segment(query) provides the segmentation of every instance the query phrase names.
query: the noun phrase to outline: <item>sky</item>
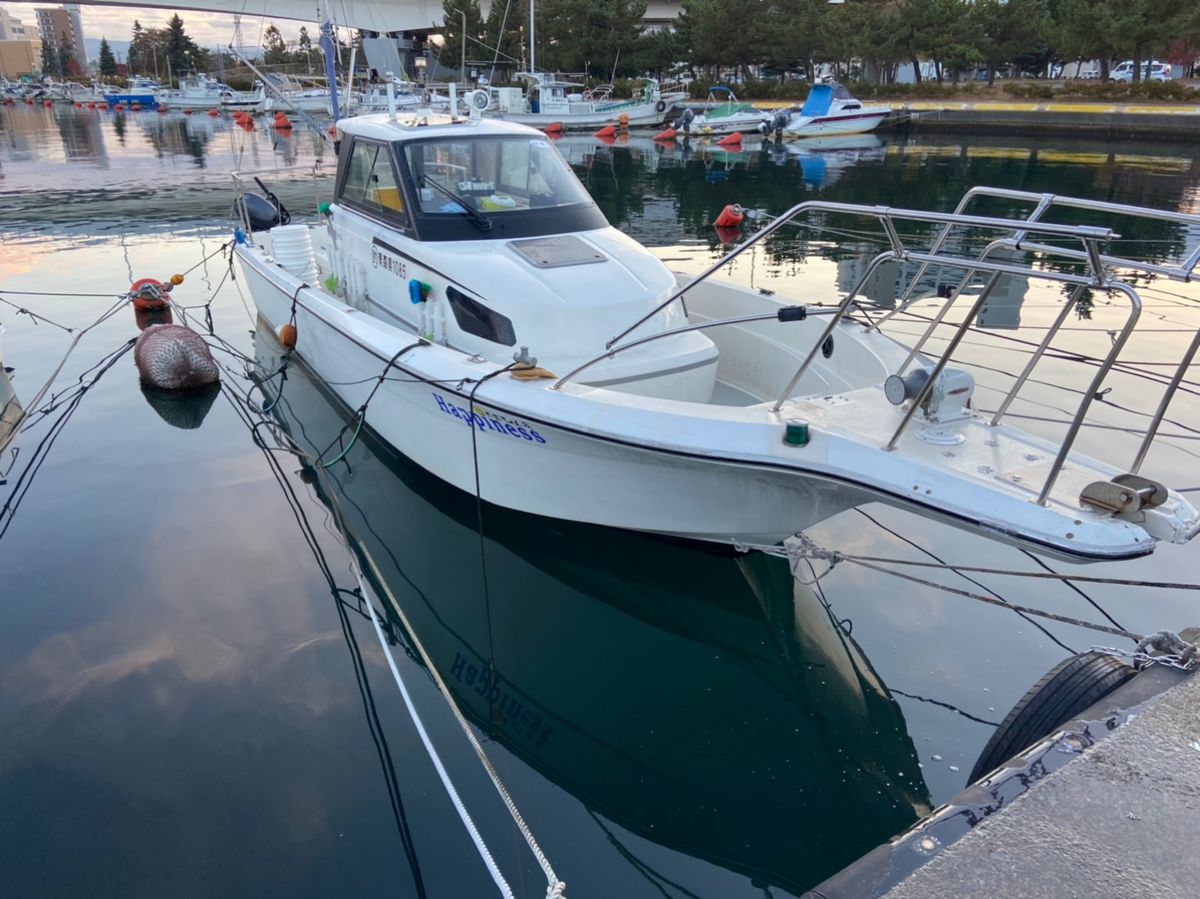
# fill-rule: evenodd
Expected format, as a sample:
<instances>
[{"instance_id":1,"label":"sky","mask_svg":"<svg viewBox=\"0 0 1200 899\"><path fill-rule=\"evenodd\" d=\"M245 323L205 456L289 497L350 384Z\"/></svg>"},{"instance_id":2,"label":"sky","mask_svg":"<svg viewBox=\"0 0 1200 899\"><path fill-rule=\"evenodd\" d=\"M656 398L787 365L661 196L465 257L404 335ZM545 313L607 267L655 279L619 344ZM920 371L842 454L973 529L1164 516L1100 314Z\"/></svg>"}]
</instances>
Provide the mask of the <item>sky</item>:
<instances>
[{"instance_id":1,"label":"sky","mask_svg":"<svg viewBox=\"0 0 1200 899\"><path fill-rule=\"evenodd\" d=\"M116 7L90 5L82 7L81 14L85 38L106 38L112 41L129 41L133 21L137 19L145 27L163 27L172 14L170 10L156 8ZM227 47L233 37L233 16L207 13L188 10L180 13L186 31L202 48ZM0 3L7 12L27 24L37 24L36 8L55 7L60 3ZM257 17L242 17L242 33L244 46L261 47L261 33L268 23ZM282 19L276 22L286 42L296 40L301 22ZM308 29L315 41L317 34L315 24L309 24Z\"/></svg>"}]
</instances>

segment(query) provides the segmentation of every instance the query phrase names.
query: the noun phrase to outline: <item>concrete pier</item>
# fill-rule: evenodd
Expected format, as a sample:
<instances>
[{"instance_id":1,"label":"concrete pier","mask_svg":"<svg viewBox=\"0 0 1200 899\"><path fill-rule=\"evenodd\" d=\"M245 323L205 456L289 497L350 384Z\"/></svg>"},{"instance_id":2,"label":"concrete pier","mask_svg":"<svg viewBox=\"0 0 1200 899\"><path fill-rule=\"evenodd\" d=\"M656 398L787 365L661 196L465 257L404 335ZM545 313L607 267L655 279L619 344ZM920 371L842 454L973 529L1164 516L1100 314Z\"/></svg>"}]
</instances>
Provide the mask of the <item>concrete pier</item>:
<instances>
[{"instance_id":1,"label":"concrete pier","mask_svg":"<svg viewBox=\"0 0 1200 899\"><path fill-rule=\"evenodd\" d=\"M1044 102L962 101L914 101L893 102L889 104L905 124L915 131L930 131L998 133L1049 133L1105 136L1111 138L1135 137L1200 143L1200 106L1185 105L1048 101Z\"/></svg>"},{"instance_id":2,"label":"concrete pier","mask_svg":"<svg viewBox=\"0 0 1200 899\"><path fill-rule=\"evenodd\" d=\"M912 829L880 847L806 894L804 899L846 899L868 897L895 899L945 899L980 896L1020 896L1024 899L1111 896L1195 897L1200 877L1200 678L1175 669L1155 666L1142 672L1061 730L970 787Z\"/></svg>"}]
</instances>

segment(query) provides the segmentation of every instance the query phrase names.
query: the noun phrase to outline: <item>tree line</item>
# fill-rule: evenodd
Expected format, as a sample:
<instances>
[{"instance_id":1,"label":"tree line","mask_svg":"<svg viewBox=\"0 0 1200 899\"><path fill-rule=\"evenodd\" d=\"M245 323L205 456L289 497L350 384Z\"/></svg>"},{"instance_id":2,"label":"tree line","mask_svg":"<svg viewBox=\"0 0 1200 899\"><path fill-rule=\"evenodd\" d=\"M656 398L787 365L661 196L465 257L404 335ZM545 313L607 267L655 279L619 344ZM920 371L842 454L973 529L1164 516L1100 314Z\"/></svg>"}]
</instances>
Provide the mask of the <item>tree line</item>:
<instances>
[{"instance_id":1,"label":"tree line","mask_svg":"<svg viewBox=\"0 0 1200 899\"><path fill-rule=\"evenodd\" d=\"M685 0L673 29L648 31L641 26L646 7L644 0L543 0L536 9L536 48L539 68L576 72L602 78L686 68L712 76L732 68L748 79L754 70L812 72L817 64L828 64L876 84L890 82L901 64L912 64L919 82L925 60L937 82L986 68L989 84L1001 68L1034 75L1044 73L1050 63L1098 59L1101 79L1107 80L1110 59L1128 58L1135 61L1134 79L1141 78L1141 61L1161 57L1189 68L1200 53L1200 5L1193 0L848 0L835 5L823 0ZM492 2L487 16L481 15L478 0L444 0L443 64L456 67L465 41L467 60L524 62L527 52L528 11L523 2Z\"/></svg>"}]
</instances>

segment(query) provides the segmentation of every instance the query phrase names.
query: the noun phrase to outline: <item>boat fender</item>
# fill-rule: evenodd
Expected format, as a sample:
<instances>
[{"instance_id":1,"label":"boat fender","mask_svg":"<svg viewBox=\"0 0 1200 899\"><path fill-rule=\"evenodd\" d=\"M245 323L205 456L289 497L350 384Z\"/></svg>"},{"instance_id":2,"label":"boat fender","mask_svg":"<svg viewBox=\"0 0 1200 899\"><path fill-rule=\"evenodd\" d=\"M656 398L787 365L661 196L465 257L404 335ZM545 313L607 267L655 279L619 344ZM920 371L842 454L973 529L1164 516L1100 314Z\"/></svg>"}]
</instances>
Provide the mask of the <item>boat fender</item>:
<instances>
[{"instance_id":1,"label":"boat fender","mask_svg":"<svg viewBox=\"0 0 1200 899\"><path fill-rule=\"evenodd\" d=\"M973 783L1019 753L1050 734L1102 699L1137 673L1136 669L1114 656L1094 651L1077 654L1061 662L1040 679L1017 703L997 728L981 753L971 773L969 782Z\"/></svg>"},{"instance_id":2,"label":"boat fender","mask_svg":"<svg viewBox=\"0 0 1200 899\"><path fill-rule=\"evenodd\" d=\"M166 390L178 390L196 388L219 381L219 370L205 341L194 331L184 326L175 324L160 324L150 326L139 334L134 347L135 363L144 384Z\"/></svg>"},{"instance_id":3,"label":"boat fender","mask_svg":"<svg viewBox=\"0 0 1200 899\"><path fill-rule=\"evenodd\" d=\"M735 227L741 224L745 217L744 209L738 204L730 204L725 206L714 222L714 226L720 228L726 228Z\"/></svg>"},{"instance_id":4,"label":"boat fender","mask_svg":"<svg viewBox=\"0 0 1200 899\"><path fill-rule=\"evenodd\" d=\"M656 104L656 111L660 113L665 112L666 108L666 104L664 100L659 100Z\"/></svg>"},{"instance_id":5,"label":"boat fender","mask_svg":"<svg viewBox=\"0 0 1200 899\"><path fill-rule=\"evenodd\" d=\"M277 338L280 345L289 350L295 349L297 342L297 329L295 324L287 323L279 327L277 334Z\"/></svg>"}]
</instances>

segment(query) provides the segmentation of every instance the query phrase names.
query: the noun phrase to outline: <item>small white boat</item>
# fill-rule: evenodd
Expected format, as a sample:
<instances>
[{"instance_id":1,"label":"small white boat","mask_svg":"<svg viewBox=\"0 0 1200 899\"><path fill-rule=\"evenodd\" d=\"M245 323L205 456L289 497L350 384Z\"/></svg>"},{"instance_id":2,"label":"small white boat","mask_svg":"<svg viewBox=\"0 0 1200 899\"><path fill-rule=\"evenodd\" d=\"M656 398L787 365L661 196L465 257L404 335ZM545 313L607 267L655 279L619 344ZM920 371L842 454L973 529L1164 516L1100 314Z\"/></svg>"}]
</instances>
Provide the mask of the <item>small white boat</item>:
<instances>
[{"instance_id":1,"label":"small white boat","mask_svg":"<svg viewBox=\"0 0 1200 899\"><path fill-rule=\"evenodd\" d=\"M465 99L475 108L501 120L536 126L560 124L564 130L600 128L623 120L631 127L657 126L663 123L676 105L687 98L683 92L663 92L657 79L647 78L630 99L614 99L612 84L589 89L579 83L561 80L545 73L523 72L516 76L527 84L525 92L518 88L492 88L493 99L486 103L474 99L479 95L488 96L481 90L471 92Z\"/></svg>"},{"instance_id":2,"label":"small white boat","mask_svg":"<svg viewBox=\"0 0 1200 899\"><path fill-rule=\"evenodd\" d=\"M889 107L864 105L850 93L845 86L835 83L815 84L801 109L781 112L764 125L763 131L781 133L787 137L809 137L854 134L869 132L879 126L891 112Z\"/></svg>"},{"instance_id":3,"label":"small white boat","mask_svg":"<svg viewBox=\"0 0 1200 899\"><path fill-rule=\"evenodd\" d=\"M730 88L720 85L711 87L704 108L698 116L689 107L675 125L676 130L704 135L722 136L734 133L761 132L763 124L770 120L772 114L755 108L751 104L739 102Z\"/></svg>"},{"instance_id":4,"label":"small white boat","mask_svg":"<svg viewBox=\"0 0 1200 899\"><path fill-rule=\"evenodd\" d=\"M253 91L235 91L227 89L220 98L220 108L229 111L241 111L253 113L259 113L265 111L267 104L266 92L261 82L256 82Z\"/></svg>"},{"instance_id":5,"label":"small white boat","mask_svg":"<svg viewBox=\"0 0 1200 899\"><path fill-rule=\"evenodd\" d=\"M201 73L194 76L181 78L179 89L159 91L157 95L159 104L169 109L185 109L204 110L221 108L225 98L233 96L234 92L222 82Z\"/></svg>"},{"instance_id":6,"label":"small white boat","mask_svg":"<svg viewBox=\"0 0 1200 899\"><path fill-rule=\"evenodd\" d=\"M436 476L491 503L553 517L724 543L775 542L863 502L882 501L1031 549L1082 562L1148 555L1158 539L1184 543L1200 531L1200 515L1184 496L1138 473L1178 382L1167 390L1133 463L1095 460L1071 449L1093 399L1137 321L1135 311L1086 385L1068 430L1056 442L1001 420L1042 352L1036 354L995 417L972 410L973 376L948 364L997 282L1011 276L1038 279L1075 288L1045 345L1084 291L1102 291L1138 307L1136 288L1109 275L1109 267L1130 267L1185 281L1200 260L1200 249L1176 266L1143 264L1102 255L1099 246L1116 235L1103 227L1041 223L1040 215L1054 203L1200 225L1200 217L1008 191L1003 195L1041 204L1030 218L1007 219L814 201L798 204L695 278L679 278L645 248L610 226L551 142L533 129L498 121L373 116L342 120L337 193L328 218L316 224L277 225L285 216L268 200L241 196L244 224L234 251L260 315L272 329L295 325L297 355L386 442ZM725 264L799 216L856 216L877 222L890 243L837 305L812 308L720 279ZM884 334L873 321L855 318L855 298L881 264L900 258L989 277L942 356L931 357ZM900 236L913 222L994 233L993 246L979 258L906 246ZM989 257L1016 244L1085 267L1081 274Z\"/></svg>"}]
</instances>

